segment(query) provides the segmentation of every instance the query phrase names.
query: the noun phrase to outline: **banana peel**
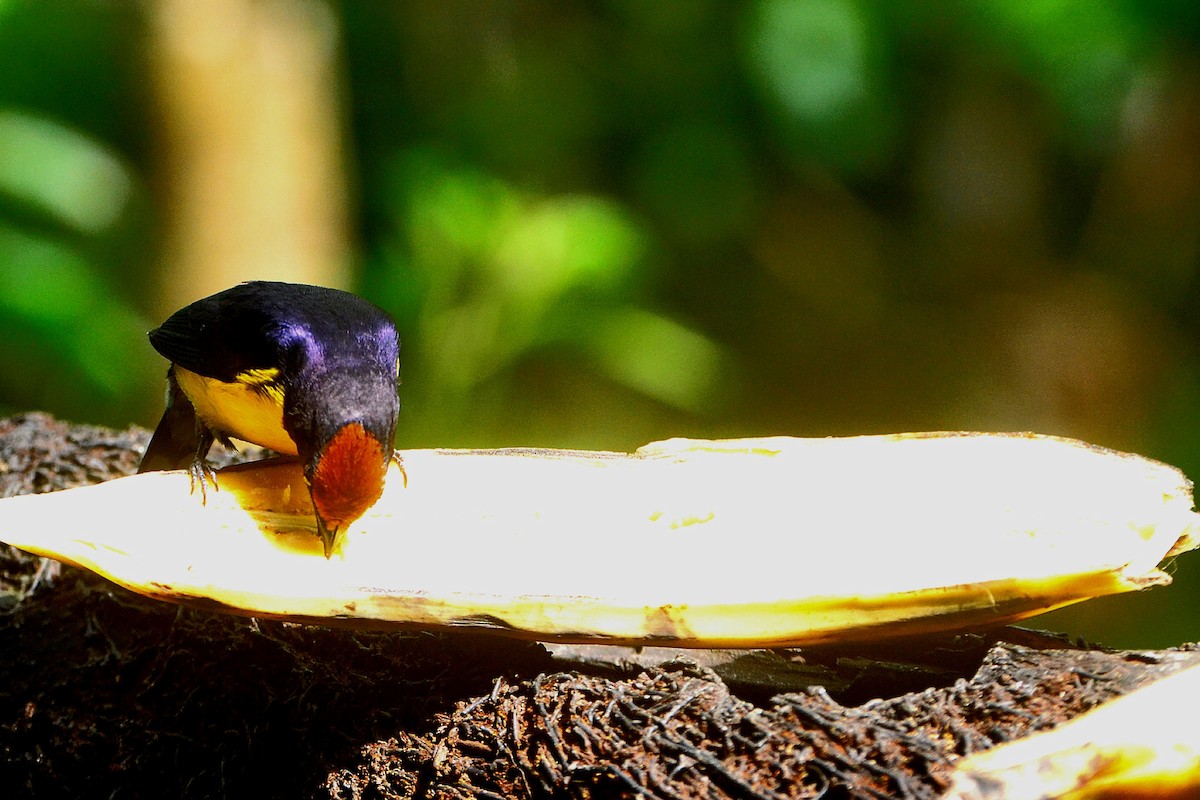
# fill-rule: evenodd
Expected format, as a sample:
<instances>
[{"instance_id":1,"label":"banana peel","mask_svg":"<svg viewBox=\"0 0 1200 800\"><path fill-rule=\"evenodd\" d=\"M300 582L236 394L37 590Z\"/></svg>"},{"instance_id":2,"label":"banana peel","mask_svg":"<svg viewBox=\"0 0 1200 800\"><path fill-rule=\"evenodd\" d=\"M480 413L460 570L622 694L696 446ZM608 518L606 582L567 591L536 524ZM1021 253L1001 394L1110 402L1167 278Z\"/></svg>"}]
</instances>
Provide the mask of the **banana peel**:
<instances>
[{"instance_id":1,"label":"banana peel","mask_svg":"<svg viewBox=\"0 0 1200 800\"><path fill-rule=\"evenodd\" d=\"M1200 694L1200 665L1191 666L1100 706L1050 731L1039 733L959 760L945 800L1038 800L1057 797L1063 800L1108 800L1140 798L1194 798L1200 796L1200 726L1194 714Z\"/></svg>"},{"instance_id":2,"label":"banana peel","mask_svg":"<svg viewBox=\"0 0 1200 800\"><path fill-rule=\"evenodd\" d=\"M327 625L424 629L472 628L536 640L714 647L771 647L954 630L1006 623L1089 598L1170 583L1158 564L1198 544L1190 481L1171 466L1067 439L1029 434L928 433L820 439L673 440L650 444L632 454L534 449L406 451L403 456L406 478L393 466L382 499L346 533L332 560L323 559L307 488L295 461L273 459L221 470L216 491L194 492L187 472L147 473L60 492L0 500L0 540L30 552L78 565L145 596L236 613Z\"/></svg>"}]
</instances>

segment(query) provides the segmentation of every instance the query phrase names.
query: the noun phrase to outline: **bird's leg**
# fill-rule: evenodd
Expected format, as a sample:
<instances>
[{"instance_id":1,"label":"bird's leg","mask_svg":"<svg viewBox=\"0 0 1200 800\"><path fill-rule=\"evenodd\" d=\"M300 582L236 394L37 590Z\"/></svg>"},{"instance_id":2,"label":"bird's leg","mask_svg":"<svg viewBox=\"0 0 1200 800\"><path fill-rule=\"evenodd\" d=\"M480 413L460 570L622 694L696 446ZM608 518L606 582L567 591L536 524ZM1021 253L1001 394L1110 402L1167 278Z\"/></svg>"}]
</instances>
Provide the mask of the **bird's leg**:
<instances>
[{"instance_id":1,"label":"bird's leg","mask_svg":"<svg viewBox=\"0 0 1200 800\"><path fill-rule=\"evenodd\" d=\"M399 469L402 474L405 488L407 488L408 477L403 462L403 458L399 449L393 449L390 459Z\"/></svg>"},{"instance_id":2,"label":"bird's leg","mask_svg":"<svg viewBox=\"0 0 1200 800\"><path fill-rule=\"evenodd\" d=\"M194 458L188 469L190 480L191 491L193 494L198 482L200 487L202 496L202 504L207 502L206 484L210 482L215 490L219 490L215 469L207 463L206 457L215 439L213 431L197 419L197 446Z\"/></svg>"}]
</instances>

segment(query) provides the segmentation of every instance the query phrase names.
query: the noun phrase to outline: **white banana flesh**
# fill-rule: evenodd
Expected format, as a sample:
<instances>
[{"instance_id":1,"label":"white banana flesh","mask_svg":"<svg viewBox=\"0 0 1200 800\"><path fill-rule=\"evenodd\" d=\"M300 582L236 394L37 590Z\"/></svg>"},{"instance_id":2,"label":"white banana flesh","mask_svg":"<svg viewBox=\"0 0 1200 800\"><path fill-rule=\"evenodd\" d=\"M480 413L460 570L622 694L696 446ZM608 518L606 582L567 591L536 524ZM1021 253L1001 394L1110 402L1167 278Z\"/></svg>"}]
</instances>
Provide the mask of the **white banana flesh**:
<instances>
[{"instance_id":1,"label":"white banana flesh","mask_svg":"<svg viewBox=\"0 0 1200 800\"><path fill-rule=\"evenodd\" d=\"M632 454L543 450L460 451L422 450L403 453L407 482L394 467L381 501L349 530L331 561L322 557L309 497L298 464L277 459L223 470L204 503L185 472L150 473L51 494L0 499L0 540L29 551L79 565L142 594L250 615L326 624L429 629L471 627L532 639L714 647L791 646L833 640L963 629L1012 621L1088 598L1168 583L1159 562L1198 545L1190 482L1176 469L1155 461L1058 438L1025 434L937 433L820 439L674 440L649 445Z\"/></svg>"}]
</instances>

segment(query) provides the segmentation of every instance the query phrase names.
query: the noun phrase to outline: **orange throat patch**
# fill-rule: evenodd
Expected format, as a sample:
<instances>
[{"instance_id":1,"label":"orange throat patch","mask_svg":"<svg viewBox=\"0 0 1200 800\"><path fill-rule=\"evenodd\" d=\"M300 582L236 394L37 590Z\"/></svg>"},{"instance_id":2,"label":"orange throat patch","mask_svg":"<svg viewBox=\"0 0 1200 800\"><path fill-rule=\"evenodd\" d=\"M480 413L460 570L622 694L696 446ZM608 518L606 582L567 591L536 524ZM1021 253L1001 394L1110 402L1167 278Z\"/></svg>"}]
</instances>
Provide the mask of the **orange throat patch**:
<instances>
[{"instance_id":1,"label":"orange throat patch","mask_svg":"<svg viewBox=\"0 0 1200 800\"><path fill-rule=\"evenodd\" d=\"M382 495L389 454L385 454L383 445L366 431L361 424L352 423L342 427L326 445L319 455L310 483L310 489L316 513L331 531L342 531L366 512Z\"/></svg>"}]
</instances>

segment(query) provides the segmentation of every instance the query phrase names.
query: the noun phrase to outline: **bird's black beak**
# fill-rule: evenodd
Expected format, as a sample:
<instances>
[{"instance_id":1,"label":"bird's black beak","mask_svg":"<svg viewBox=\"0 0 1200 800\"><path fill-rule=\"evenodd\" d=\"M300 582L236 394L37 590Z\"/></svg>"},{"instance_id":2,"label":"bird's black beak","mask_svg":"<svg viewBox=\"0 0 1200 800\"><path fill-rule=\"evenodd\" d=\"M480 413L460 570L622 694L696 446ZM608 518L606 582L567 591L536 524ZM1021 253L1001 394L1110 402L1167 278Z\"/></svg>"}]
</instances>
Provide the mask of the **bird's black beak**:
<instances>
[{"instance_id":1,"label":"bird's black beak","mask_svg":"<svg viewBox=\"0 0 1200 800\"><path fill-rule=\"evenodd\" d=\"M330 529L318 513L316 517L318 533L323 545L324 553L326 559L330 559L337 541L339 531L339 527L334 527Z\"/></svg>"}]
</instances>

